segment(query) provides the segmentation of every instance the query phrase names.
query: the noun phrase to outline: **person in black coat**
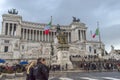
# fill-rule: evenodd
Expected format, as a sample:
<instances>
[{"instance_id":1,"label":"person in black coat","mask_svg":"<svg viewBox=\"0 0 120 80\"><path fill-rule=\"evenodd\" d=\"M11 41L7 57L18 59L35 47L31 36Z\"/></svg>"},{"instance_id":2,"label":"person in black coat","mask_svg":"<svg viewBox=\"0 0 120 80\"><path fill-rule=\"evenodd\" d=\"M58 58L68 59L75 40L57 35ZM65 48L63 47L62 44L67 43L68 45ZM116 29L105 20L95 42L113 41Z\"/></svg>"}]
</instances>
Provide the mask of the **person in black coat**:
<instances>
[{"instance_id":1,"label":"person in black coat","mask_svg":"<svg viewBox=\"0 0 120 80\"><path fill-rule=\"evenodd\" d=\"M35 74L35 79L38 80L48 80L49 74L49 69L45 64L45 59L41 58L40 58L37 60L36 71L33 72L37 72ZM34 70L35 70L35 69L34 68Z\"/></svg>"}]
</instances>

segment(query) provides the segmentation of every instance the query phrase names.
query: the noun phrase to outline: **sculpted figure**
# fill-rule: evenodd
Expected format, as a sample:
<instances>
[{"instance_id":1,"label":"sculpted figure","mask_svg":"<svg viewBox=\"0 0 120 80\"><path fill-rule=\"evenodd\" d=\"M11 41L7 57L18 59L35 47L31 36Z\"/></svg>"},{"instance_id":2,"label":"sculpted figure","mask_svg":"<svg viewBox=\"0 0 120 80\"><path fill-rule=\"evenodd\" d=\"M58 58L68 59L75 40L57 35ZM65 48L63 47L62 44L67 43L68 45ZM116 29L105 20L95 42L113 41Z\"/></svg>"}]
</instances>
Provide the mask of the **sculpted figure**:
<instances>
[{"instance_id":1,"label":"sculpted figure","mask_svg":"<svg viewBox=\"0 0 120 80\"><path fill-rule=\"evenodd\" d=\"M67 38L65 34L64 35L64 30L60 29L60 25L58 23L57 28L57 35L58 43L61 44L66 44L67 42Z\"/></svg>"}]
</instances>

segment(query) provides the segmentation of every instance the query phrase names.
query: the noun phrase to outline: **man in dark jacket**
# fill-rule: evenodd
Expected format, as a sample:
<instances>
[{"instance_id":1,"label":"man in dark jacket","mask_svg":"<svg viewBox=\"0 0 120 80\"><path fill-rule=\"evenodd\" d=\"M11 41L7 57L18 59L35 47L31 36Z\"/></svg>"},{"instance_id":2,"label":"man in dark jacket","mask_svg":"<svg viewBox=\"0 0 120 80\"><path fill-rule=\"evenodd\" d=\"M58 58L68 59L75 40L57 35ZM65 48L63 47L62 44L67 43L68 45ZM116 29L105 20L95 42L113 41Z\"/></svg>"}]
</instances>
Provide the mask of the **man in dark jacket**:
<instances>
[{"instance_id":1,"label":"man in dark jacket","mask_svg":"<svg viewBox=\"0 0 120 80\"><path fill-rule=\"evenodd\" d=\"M46 60L43 58L41 62L42 63L44 68L46 68L43 70L46 70L45 73L46 71L45 76L47 79L45 80L48 80L49 74L49 69L47 65L46 67Z\"/></svg>"},{"instance_id":2,"label":"man in dark jacket","mask_svg":"<svg viewBox=\"0 0 120 80\"><path fill-rule=\"evenodd\" d=\"M48 80L49 75L49 71L45 64L43 64L43 60L45 59L41 58L38 58L37 63L37 64L34 69L34 75L36 80Z\"/></svg>"}]
</instances>

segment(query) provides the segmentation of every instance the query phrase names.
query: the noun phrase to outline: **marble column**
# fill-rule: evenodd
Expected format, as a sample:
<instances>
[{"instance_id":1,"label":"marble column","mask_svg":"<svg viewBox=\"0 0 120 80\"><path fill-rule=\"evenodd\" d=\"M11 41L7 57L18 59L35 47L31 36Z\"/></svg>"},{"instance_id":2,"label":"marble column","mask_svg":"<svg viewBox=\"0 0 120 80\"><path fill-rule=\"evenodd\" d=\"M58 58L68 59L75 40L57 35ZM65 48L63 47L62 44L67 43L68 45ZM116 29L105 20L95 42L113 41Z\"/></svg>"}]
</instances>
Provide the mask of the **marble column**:
<instances>
[{"instance_id":1,"label":"marble column","mask_svg":"<svg viewBox=\"0 0 120 80\"><path fill-rule=\"evenodd\" d=\"M82 30L80 30L80 41L82 41Z\"/></svg>"},{"instance_id":2,"label":"marble column","mask_svg":"<svg viewBox=\"0 0 120 80\"><path fill-rule=\"evenodd\" d=\"M8 35L10 35L10 23L8 23Z\"/></svg>"},{"instance_id":3,"label":"marble column","mask_svg":"<svg viewBox=\"0 0 120 80\"><path fill-rule=\"evenodd\" d=\"M31 40L31 29L29 29L29 40Z\"/></svg>"},{"instance_id":4,"label":"marble column","mask_svg":"<svg viewBox=\"0 0 120 80\"><path fill-rule=\"evenodd\" d=\"M53 32L53 41L55 38L55 32Z\"/></svg>"},{"instance_id":5,"label":"marble column","mask_svg":"<svg viewBox=\"0 0 120 80\"><path fill-rule=\"evenodd\" d=\"M23 39L23 28L21 28L21 39Z\"/></svg>"},{"instance_id":6,"label":"marble column","mask_svg":"<svg viewBox=\"0 0 120 80\"><path fill-rule=\"evenodd\" d=\"M25 39L25 35L24 37L25 33L25 29L23 27L23 34L22 32L23 37L23 41Z\"/></svg>"},{"instance_id":7,"label":"marble column","mask_svg":"<svg viewBox=\"0 0 120 80\"><path fill-rule=\"evenodd\" d=\"M84 34L82 29L82 42L84 39Z\"/></svg>"},{"instance_id":8,"label":"marble column","mask_svg":"<svg viewBox=\"0 0 120 80\"><path fill-rule=\"evenodd\" d=\"M33 33L32 36L33 34L32 39L34 42L34 28L33 30Z\"/></svg>"},{"instance_id":9,"label":"marble column","mask_svg":"<svg viewBox=\"0 0 120 80\"><path fill-rule=\"evenodd\" d=\"M39 42L40 40L40 31L38 29L37 33L38 31L38 38L37 38Z\"/></svg>"},{"instance_id":10,"label":"marble column","mask_svg":"<svg viewBox=\"0 0 120 80\"><path fill-rule=\"evenodd\" d=\"M48 35L48 43L50 40L50 32Z\"/></svg>"},{"instance_id":11,"label":"marble column","mask_svg":"<svg viewBox=\"0 0 120 80\"><path fill-rule=\"evenodd\" d=\"M14 25L12 22L11 27L11 34L13 37L13 33Z\"/></svg>"},{"instance_id":12,"label":"marble column","mask_svg":"<svg viewBox=\"0 0 120 80\"><path fill-rule=\"evenodd\" d=\"M28 29L26 29L26 40L28 40Z\"/></svg>"},{"instance_id":13,"label":"marble column","mask_svg":"<svg viewBox=\"0 0 120 80\"><path fill-rule=\"evenodd\" d=\"M83 40L86 40L86 31L84 29L84 37L85 39Z\"/></svg>"},{"instance_id":14,"label":"marble column","mask_svg":"<svg viewBox=\"0 0 120 80\"><path fill-rule=\"evenodd\" d=\"M44 40L43 37L43 30L42 33L42 42Z\"/></svg>"},{"instance_id":15,"label":"marble column","mask_svg":"<svg viewBox=\"0 0 120 80\"><path fill-rule=\"evenodd\" d=\"M40 29L40 41L42 41L42 31Z\"/></svg>"},{"instance_id":16,"label":"marble column","mask_svg":"<svg viewBox=\"0 0 120 80\"><path fill-rule=\"evenodd\" d=\"M67 33L68 43L69 41L69 32L67 32Z\"/></svg>"},{"instance_id":17,"label":"marble column","mask_svg":"<svg viewBox=\"0 0 120 80\"><path fill-rule=\"evenodd\" d=\"M69 40L71 43L71 32L69 32Z\"/></svg>"},{"instance_id":18,"label":"marble column","mask_svg":"<svg viewBox=\"0 0 120 80\"><path fill-rule=\"evenodd\" d=\"M36 32L35 36L36 35L35 41L37 41L37 36L38 38L37 34L37 30L35 30Z\"/></svg>"},{"instance_id":19,"label":"marble column","mask_svg":"<svg viewBox=\"0 0 120 80\"><path fill-rule=\"evenodd\" d=\"M44 37L45 41L47 41L46 37L48 36L45 34L44 33Z\"/></svg>"},{"instance_id":20,"label":"marble column","mask_svg":"<svg viewBox=\"0 0 120 80\"><path fill-rule=\"evenodd\" d=\"M6 31L6 23L4 22L2 22L2 34L5 35L6 34L7 35L5 31ZM8 33L8 32L7 31L7 33Z\"/></svg>"}]
</instances>

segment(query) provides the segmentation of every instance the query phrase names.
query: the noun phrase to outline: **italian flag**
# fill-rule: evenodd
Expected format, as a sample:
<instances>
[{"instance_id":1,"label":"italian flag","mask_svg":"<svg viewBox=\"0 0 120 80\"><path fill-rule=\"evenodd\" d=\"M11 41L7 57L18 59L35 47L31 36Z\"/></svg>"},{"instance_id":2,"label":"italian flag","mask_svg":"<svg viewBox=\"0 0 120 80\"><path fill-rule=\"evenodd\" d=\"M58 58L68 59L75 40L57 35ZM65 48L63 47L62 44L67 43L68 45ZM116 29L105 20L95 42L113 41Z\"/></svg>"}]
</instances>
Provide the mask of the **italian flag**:
<instances>
[{"instance_id":1,"label":"italian flag","mask_svg":"<svg viewBox=\"0 0 120 80\"><path fill-rule=\"evenodd\" d=\"M50 27L52 26L52 17L51 20L44 28L44 34L47 34L45 35L49 34Z\"/></svg>"},{"instance_id":2,"label":"italian flag","mask_svg":"<svg viewBox=\"0 0 120 80\"><path fill-rule=\"evenodd\" d=\"M94 37L95 39L96 35L99 35L99 28L97 28L94 35L92 35L93 39Z\"/></svg>"}]
</instances>

